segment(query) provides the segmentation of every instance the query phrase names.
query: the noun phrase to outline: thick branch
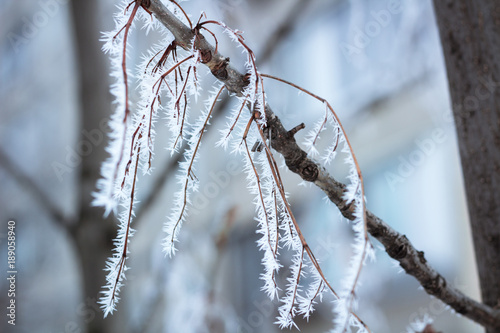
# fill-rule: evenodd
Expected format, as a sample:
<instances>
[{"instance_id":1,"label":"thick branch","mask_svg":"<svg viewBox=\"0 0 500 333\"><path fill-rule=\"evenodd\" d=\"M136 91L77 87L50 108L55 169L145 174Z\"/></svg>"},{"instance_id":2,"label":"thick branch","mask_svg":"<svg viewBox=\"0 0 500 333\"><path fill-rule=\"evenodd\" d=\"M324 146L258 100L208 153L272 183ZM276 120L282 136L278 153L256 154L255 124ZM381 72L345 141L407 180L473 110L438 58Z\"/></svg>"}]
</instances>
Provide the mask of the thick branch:
<instances>
[{"instance_id":1,"label":"thick branch","mask_svg":"<svg viewBox=\"0 0 500 333\"><path fill-rule=\"evenodd\" d=\"M367 223L370 234L382 243L389 255L398 261L403 269L409 274L415 277L429 294L435 296L450 306L457 312L486 327L495 328L500 328L500 311L477 302L469 298L458 290L447 284L446 280L427 263L423 252L416 250L407 238L396 231L371 212L367 212ZM272 137L272 147L284 157L287 167L306 181L312 182L325 192L331 201L336 204L346 218L353 220L353 207L347 204L343 198L346 186L332 178L322 166L307 157L307 153L299 147L293 135L293 131L287 131L268 105L266 105L267 126L271 129ZM226 84L227 90L240 95L246 84L245 76L232 67L228 59L215 51L214 47L207 42L201 35L197 40L195 46L207 60L206 64L217 78ZM174 34L178 44L187 50L194 37L194 32L167 10L160 0L152 0L148 9Z\"/></svg>"}]
</instances>

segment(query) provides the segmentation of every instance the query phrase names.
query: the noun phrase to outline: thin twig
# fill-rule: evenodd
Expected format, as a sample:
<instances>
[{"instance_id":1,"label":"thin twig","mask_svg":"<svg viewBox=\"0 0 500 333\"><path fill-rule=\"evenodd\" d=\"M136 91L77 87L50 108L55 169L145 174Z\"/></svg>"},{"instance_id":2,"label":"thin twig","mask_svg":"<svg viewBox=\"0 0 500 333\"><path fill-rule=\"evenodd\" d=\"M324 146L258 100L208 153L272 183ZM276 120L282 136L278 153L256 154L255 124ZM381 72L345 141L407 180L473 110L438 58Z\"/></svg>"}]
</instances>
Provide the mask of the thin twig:
<instances>
[{"instance_id":1,"label":"thin twig","mask_svg":"<svg viewBox=\"0 0 500 333\"><path fill-rule=\"evenodd\" d=\"M225 86L222 86L215 97L213 104L211 106L201 130L200 129L199 137L194 148L189 165L187 169L186 180L184 185L183 194L183 204L180 211L178 219L172 231L171 243L174 243L175 233L176 235L176 230L182 219L187 205L187 194L188 190L189 178L192 172L192 168L199 148L201 144L202 138L208 125L210 119L216 103L220 95L225 88Z\"/></svg>"},{"instance_id":2,"label":"thin twig","mask_svg":"<svg viewBox=\"0 0 500 333\"><path fill-rule=\"evenodd\" d=\"M243 139L245 145L245 149L250 163L252 167L256 182L259 196L260 203L265 216L266 225L268 232L267 231L268 244L271 252L274 258L277 256L277 252L275 252L271 242L270 235L269 221L269 217L265 203L264 198L263 192L261 186L261 181L256 167L252 159L246 138ZM250 125L253 120L253 117L248 124ZM277 216L277 209L276 214Z\"/></svg>"},{"instance_id":3,"label":"thin twig","mask_svg":"<svg viewBox=\"0 0 500 333\"><path fill-rule=\"evenodd\" d=\"M129 34L130 28L134 19L138 9L141 5L140 1L135 1L135 4L131 14L127 22L123 28L113 37L114 39L124 30L122 58L122 72L125 91L124 101L125 109L123 120L124 128L123 127L122 143L118 160L115 167L114 174L112 180L113 185L118 177L118 171L122 161L125 144L125 140L127 132L127 120L130 113L129 104L129 97L128 76L126 64L126 58L127 42ZM129 7L132 3L126 8L126 12ZM112 193L109 193L111 198Z\"/></svg>"},{"instance_id":4,"label":"thin twig","mask_svg":"<svg viewBox=\"0 0 500 333\"><path fill-rule=\"evenodd\" d=\"M119 282L122 274L125 270L125 264L127 259L127 255L129 240L131 232L131 225L133 213L133 209L135 198L135 191L139 161L141 147L139 146L137 150L137 155L135 164L135 168L133 176L133 181L131 190L129 207L127 215L127 226L125 231L124 240L124 246L121 255L120 259L116 268L118 270L115 282L113 288L110 301L112 303L116 302L116 294Z\"/></svg>"}]
</instances>

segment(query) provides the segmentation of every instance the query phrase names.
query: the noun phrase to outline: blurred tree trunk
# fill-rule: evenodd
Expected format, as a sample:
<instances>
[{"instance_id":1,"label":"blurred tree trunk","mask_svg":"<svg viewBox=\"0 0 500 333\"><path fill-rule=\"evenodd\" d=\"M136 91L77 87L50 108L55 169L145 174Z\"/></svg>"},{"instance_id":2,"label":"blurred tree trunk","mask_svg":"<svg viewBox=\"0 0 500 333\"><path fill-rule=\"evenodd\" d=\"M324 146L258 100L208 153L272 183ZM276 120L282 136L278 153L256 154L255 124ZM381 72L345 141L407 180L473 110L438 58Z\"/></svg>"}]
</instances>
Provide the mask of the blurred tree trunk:
<instances>
[{"instance_id":1,"label":"blurred tree trunk","mask_svg":"<svg viewBox=\"0 0 500 333\"><path fill-rule=\"evenodd\" d=\"M80 134L77 148L81 147L83 151L79 186L79 209L78 220L72 231L81 266L81 272L84 301L87 307L87 315L82 318L86 324L88 333L109 332L119 331L117 326L118 318L113 316L104 320L96 302L100 296L99 292L105 283L105 275L103 271L105 261L112 251L112 240L115 236L115 227L111 219L103 220L103 210L91 206L92 198L91 194L95 189L95 185L100 173L100 165L107 156L104 148L107 140L106 125L110 115L110 104L109 86L105 56L101 51L100 39L99 4L97 0L72 0L71 5L71 15L74 27L75 54L76 58L79 86L80 108Z\"/></svg>"},{"instance_id":2,"label":"blurred tree trunk","mask_svg":"<svg viewBox=\"0 0 500 333\"><path fill-rule=\"evenodd\" d=\"M444 53L456 127L467 196L468 207L479 275L483 302L492 307L498 306L500 299L500 92L499 88L500 72L500 3L496 0L439 0L434 3Z\"/></svg>"}]
</instances>

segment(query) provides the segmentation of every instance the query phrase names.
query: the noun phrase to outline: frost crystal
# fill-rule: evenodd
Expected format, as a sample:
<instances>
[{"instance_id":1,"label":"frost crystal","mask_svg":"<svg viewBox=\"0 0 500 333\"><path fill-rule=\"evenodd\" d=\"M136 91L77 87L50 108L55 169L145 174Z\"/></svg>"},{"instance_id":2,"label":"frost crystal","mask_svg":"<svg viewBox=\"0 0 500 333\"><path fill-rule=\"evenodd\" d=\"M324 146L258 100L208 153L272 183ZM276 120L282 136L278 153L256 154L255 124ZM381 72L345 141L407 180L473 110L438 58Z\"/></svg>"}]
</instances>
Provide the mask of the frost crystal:
<instances>
[{"instance_id":1,"label":"frost crystal","mask_svg":"<svg viewBox=\"0 0 500 333\"><path fill-rule=\"evenodd\" d=\"M159 63L158 53L172 44L173 35L136 4L129 6L129 1L120 1L115 18L115 27L112 31L102 33L103 51L108 54L111 62L111 75L114 80L110 90L114 97L115 111L109 123L110 131L110 142L106 150L110 155L101 168L102 177L97 184L98 191L94 194L93 205L105 207L105 216L112 211L118 214L119 225L117 237L114 241L113 256L106 262L107 280L100 303L106 316L114 311L125 276L129 242L134 232L131 225L134 214L133 208L136 201L136 186L139 168L144 172L149 174L154 153L155 125L159 112L165 112L170 118L170 130L180 139L171 149L176 149L183 137L183 124L189 112L187 95L197 95L198 84L192 74L198 63L198 51L195 51L183 61L170 57L166 63ZM135 26L134 13L142 23L145 31L158 30L164 38L162 43L153 47L142 59L142 63L138 67L137 74L140 99L134 106L129 99L129 69L127 65L127 36ZM172 76L180 74L180 70L187 74L183 80L175 81ZM168 95L166 106L161 106L160 95ZM171 3L166 3L168 9L178 12L177 7ZM183 86L175 84L179 81ZM132 22L129 28L127 22Z\"/></svg>"},{"instance_id":2,"label":"frost crystal","mask_svg":"<svg viewBox=\"0 0 500 333\"><path fill-rule=\"evenodd\" d=\"M154 154L155 124L160 117L165 119L171 136L168 148L172 155L182 151L183 159L179 165L178 181L179 189L175 195L173 208L165 223L164 252L170 256L175 254L181 226L188 216L192 193L199 189L195 172L200 149L217 101L225 87L221 82L215 86L202 111L191 109L191 101L197 102L201 90L197 69L201 62L202 52L195 47L198 31L205 28L204 24L218 24L242 50L246 58L247 84L237 96L238 102L231 113L216 145L242 156L249 190L254 196L258 239L257 246L263 253L262 259L263 271L260 276L263 281L262 289L271 300L278 299L280 303L279 312L276 323L282 328L297 327L293 319L299 314L308 320L326 291L331 291L337 299L334 307L336 328L334 332L347 332L356 327L360 333L368 330L353 312L356 308L356 291L362 266L372 253L366 230L366 213L363 183L359 167L343 128L332 108L325 100L289 82L281 81L322 102L326 110L325 117L317 122L304 141L310 158L317 158L326 165L334 159L339 151L345 156L345 164L349 166L348 183L343 199L353 206L354 219L352 226L354 231L353 256L339 293L335 292L326 279L293 214L280 173L278 163L273 155L271 139L277 136L268 125L266 111L267 103L263 78L274 78L258 72L254 52L248 47L241 31L231 29L223 23L211 20L201 23L191 30L195 34L187 50L182 50L170 32L139 6L141 2L120 1L113 31L103 33L103 50L111 59L111 76L115 79L110 90L114 97L116 109L110 121L110 142L107 148L110 156L102 165L102 178L98 181L94 204L105 208L105 215L113 211L118 214L119 228L112 257L106 262L107 280L100 302L106 316L114 311L125 276L129 241L135 231L131 228L137 193L138 169L144 174L151 173ZM162 41L153 47L143 56L135 74L139 95L135 103L129 100L129 69L127 65L127 38L137 18L147 34L154 29L163 35ZM174 1L166 1L164 5L183 22L189 20ZM326 130L333 138L321 155L315 145ZM282 251L292 255L291 263L283 273ZM278 274L286 274L286 285L278 286Z\"/></svg>"}]
</instances>

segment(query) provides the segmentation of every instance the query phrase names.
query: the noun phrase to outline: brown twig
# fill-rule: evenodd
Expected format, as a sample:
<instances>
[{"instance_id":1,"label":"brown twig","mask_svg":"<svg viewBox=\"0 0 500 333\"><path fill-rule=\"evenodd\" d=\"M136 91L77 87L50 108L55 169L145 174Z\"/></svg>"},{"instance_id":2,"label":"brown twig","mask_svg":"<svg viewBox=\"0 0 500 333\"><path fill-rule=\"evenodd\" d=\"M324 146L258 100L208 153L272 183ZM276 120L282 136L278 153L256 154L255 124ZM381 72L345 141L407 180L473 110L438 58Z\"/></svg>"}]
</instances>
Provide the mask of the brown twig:
<instances>
[{"instance_id":1,"label":"brown twig","mask_svg":"<svg viewBox=\"0 0 500 333\"><path fill-rule=\"evenodd\" d=\"M199 137L193 151L189 165L187 171L186 180L184 186L183 193L183 204L180 211L178 219L172 231L171 239L171 243L175 242L174 241L176 230L182 219L187 205L187 193L188 189L189 177L192 173L192 169L195 159L197 153L201 143L203 135L211 117L213 111L216 103L220 95L225 88L225 86L222 86L215 97L214 101L211 106L201 130L200 129Z\"/></svg>"},{"instance_id":2,"label":"brown twig","mask_svg":"<svg viewBox=\"0 0 500 333\"><path fill-rule=\"evenodd\" d=\"M132 186L130 196L130 200L128 212L127 217L127 224L124 236L124 245L122 253L120 254L121 256L116 268L118 270L116 278L111 296L111 302L113 303L115 302L117 289L121 278L122 272L126 271L125 270L125 264L127 257L127 252L130 234L131 234L131 225L133 213L133 209L135 198L135 188L136 184L140 153L141 147L139 146L137 150L137 154L134 173L133 178Z\"/></svg>"},{"instance_id":3,"label":"brown twig","mask_svg":"<svg viewBox=\"0 0 500 333\"><path fill-rule=\"evenodd\" d=\"M129 104L129 97L128 76L126 62L126 56L127 42L130 28L135 17L138 9L142 6L146 6L146 4L142 4L142 1L136 1L131 2L127 7L125 11L128 11L129 7L134 3L134 7L130 16L126 24L119 31L113 38L114 39L124 30L122 57L122 64L121 62L122 69L123 79L125 90L124 102L125 108L124 116L123 121L124 126L122 138L122 144L119 157L115 167L114 174L112 180L113 185L118 177L118 171L122 161L125 144L125 140L127 131L127 120L130 113ZM150 3L147 3L148 6Z\"/></svg>"},{"instance_id":4,"label":"brown twig","mask_svg":"<svg viewBox=\"0 0 500 333\"><path fill-rule=\"evenodd\" d=\"M267 231L268 240L268 244L272 254L275 259L277 254L274 250L271 242L270 235L269 221L269 217L265 203L264 199L264 195L261 186L261 182L259 174L255 165L252 159L248 146L247 141L245 136L243 140L248 159L249 159L256 181L259 197L260 203L262 207L263 212L265 216L266 225L268 232ZM251 125L253 118L248 122L248 125ZM276 213L277 215L277 210Z\"/></svg>"}]
</instances>

